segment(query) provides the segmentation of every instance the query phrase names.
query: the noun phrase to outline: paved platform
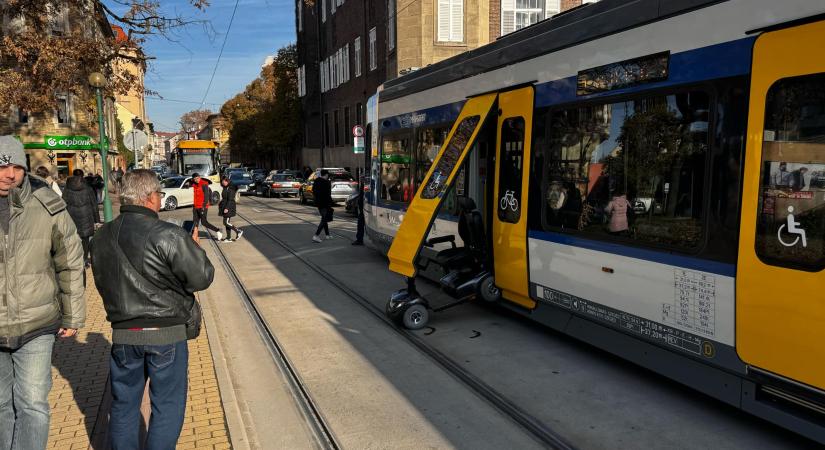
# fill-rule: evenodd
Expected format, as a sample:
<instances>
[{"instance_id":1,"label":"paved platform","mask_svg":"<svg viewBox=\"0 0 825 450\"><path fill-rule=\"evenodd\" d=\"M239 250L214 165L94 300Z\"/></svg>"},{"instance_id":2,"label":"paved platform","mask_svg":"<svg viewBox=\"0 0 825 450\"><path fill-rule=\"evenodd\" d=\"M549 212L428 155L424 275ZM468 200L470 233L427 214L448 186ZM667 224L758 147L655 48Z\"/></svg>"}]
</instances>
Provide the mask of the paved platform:
<instances>
[{"instance_id":1,"label":"paved platform","mask_svg":"<svg viewBox=\"0 0 825 450\"><path fill-rule=\"evenodd\" d=\"M95 287L91 271L87 271L87 324L74 339L57 339L54 351L52 372L53 386L49 399L52 413L48 449L106 448L109 401L107 389L109 354L111 343L111 328L106 320L102 300ZM206 325L199 339L189 342L189 388L185 421L177 449L229 449L231 446L215 373Z\"/></svg>"}]
</instances>

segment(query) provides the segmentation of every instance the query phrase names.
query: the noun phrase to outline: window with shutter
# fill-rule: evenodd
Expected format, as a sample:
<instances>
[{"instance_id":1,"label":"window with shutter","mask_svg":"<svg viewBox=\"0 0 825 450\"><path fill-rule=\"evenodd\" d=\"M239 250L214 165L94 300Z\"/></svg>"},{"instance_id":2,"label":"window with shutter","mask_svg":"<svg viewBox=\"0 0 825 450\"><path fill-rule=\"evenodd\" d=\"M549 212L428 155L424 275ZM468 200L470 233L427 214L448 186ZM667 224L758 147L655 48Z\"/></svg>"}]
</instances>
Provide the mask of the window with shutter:
<instances>
[{"instance_id":1,"label":"window with shutter","mask_svg":"<svg viewBox=\"0 0 825 450\"><path fill-rule=\"evenodd\" d=\"M438 0L438 25L437 40L440 42L463 42L463 18L463 0Z\"/></svg>"},{"instance_id":2,"label":"window with shutter","mask_svg":"<svg viewBox=\"0 0 825 450\"><path fill-rule=\"evenodd\" d=\"M338 0L330 0L330 10L331 15L334 15L336 11L336 4Z\"/></svg>"},{"instance_id":3,"label":"window with shutter","mask_svg":"<svg viewBox=\"0 0 825 450\"><path fill-rule=\"evenodd\" d=\"M362 65L361 58L361 40L360 36L355 39L354 44L354 54L355 76L357 79L361 74L361 69Z\"/></svg>"},{"instance_id":4,"label":"window with shutter","mask_svg":"<svg viewBox=\"0 0 825 450\"><path fill-rule=\"evenodd\" d=\"M545 0L545 18L550 18L555 15L561 13L561 0Z\"/></svg>"},{"instance_id":5,"label":"window with shutter","mask_svg":"<svg viewBox=\"0 0 825 450\"><path fill-rule=\"evenodd\" d=\"M376 46L376 28L372 28L369 33L369 58L370 70L375 70L377 67Z\"/></svg>"},{"instance_id":6,"label":"window with shutter","mask_svg":"<svg viewBox=\"0 0 825 450\"><path fill-rule=\"evenodd\" d=\"M463 26L464 20L463 12L464 0L451 0L450 15L450 42L463 42L463 32L464 28Z\"/></svg>"},{"instance_id":7,"label":"window with shutter","mask_svg":"<svg viewBox=\"0 0 825 450\"><path fill-rule=\"evenodd\" d=\"M395 47L396 25L396 0L387 0L388 4L387 39L387 47L388 51L392 51Z\"/></svg>"},{"instance_id":8,"label":"window with shutter","mask_svg":"<svg viewBox=\"0 0 825 450\"><path fill-rule=\"evenodd\" d=\"M501 5L502 10L501 13L501 36L505 35L515 31L515 0L502 0Z\"/></svg>"},{"instance_id":9,"label":"window with shutter","mask_svg":"<svg viewBox=\"0 0 825 450\"><path fill-rule=\"evenodd\" d=\"M344 81L346 82L350 80L351 73L350 68L350 59L349 44L345 44L344 49Z\"/></svg>"},{"instance_id":10,"label":"window with shutter","mask_svg":"<svg viewBox=\"0 0 825 450\"><path fill-rule=\"evenodd\" d=\"M322 23L326 21L326 0L321 0L321 1L317 3L319 7L321 10L321 17Z\"/></svg>"}]
</instances>

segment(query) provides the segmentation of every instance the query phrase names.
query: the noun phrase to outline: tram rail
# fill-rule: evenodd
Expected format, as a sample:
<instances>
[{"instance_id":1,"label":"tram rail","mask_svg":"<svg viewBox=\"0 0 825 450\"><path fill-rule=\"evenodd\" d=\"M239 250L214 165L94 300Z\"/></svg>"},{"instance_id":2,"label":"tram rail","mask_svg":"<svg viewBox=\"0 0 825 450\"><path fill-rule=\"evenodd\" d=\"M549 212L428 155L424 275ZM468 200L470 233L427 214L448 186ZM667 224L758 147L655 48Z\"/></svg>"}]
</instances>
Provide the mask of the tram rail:
<instances>
[{"instance_id":1,"label":"tram rail","mask_svg":"<svg viewBox=\"0 0 825 450\"><path fill-rule=\"evenodd\" d=\"M427 343L411 331L397 327L380 309L323 268L305 257L298 251L254 221L239 211L237 216L286 251L339 290L346 296L402 337L479 396L493 406L502 414L520 426L542 444L552 449L565 450L576 448L537 418L528 413L512 401L443 353ZM295 216L292 212L280 210L288 215L307 224L314 225L313 223ZM257 319L266 324L256 309ZM228 265L226 258L218 248L223 261ZM236 274L232 271L232 277L240 283ZM251 298L248 304L255 305ZM250 298L244 291L244 298ZM267 333L274 338L268 329Z\"/></svg>"},{"instance_id":2,"label":"tram rail","mask_svg":"<svg viewBox=\"0 0 825 450\"><path fill-rule=\"evenodd\" d=\"M214 239L209 238L211 245L219 256L221 263L242 300L243 304L276 365L284 376L289 390L312 435L316 448L324 450L338 450L342 448L338 442L334 433L310 393L295 367L285 352L274 333L261 313L253 298L245 288L232 264Z\"/></svg>"}]
</instances>

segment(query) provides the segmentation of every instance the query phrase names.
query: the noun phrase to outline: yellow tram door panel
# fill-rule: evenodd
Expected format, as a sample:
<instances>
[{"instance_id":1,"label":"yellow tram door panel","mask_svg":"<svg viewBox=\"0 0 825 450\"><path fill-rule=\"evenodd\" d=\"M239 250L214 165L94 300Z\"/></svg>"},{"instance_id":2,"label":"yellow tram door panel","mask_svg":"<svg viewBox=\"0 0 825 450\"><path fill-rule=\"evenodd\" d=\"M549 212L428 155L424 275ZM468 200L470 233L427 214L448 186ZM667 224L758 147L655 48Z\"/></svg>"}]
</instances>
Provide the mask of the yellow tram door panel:
<instances>
[{"instance_id":1,"label":"yellow tram door panel","mask_svg":"<svg viewBox=\"0 0 825 450\"><path fill-rule=\"evenodd\" d=\"M529 175L532 123L534 104L534 90L532 86L499 94L499 112L497 134L497 150L493 201L492 207L494 211L491 230L493 253L495 284L501 289L504 298L527 308L535 308L535 302L529 298L528 280L527 229L527 204L529 188Z\"/></svg>"},{"instance_id":2,"label":"yellow tram door panel","mask_svg":"<svg viewBox=\"0 0 825 450\"><path fill-rule=\"evenodd\" d=\"M742 210L737 273L736 341L739 357L750 366L821 389L825 388L825 270L825 128L822 112L825 101L825 60L820 56L825 44L825 21L764 33L755 40L742 203Z\"/></svg>"},{"instance_id":3,"label":"yellow tram door panel","mask_svg":"<svg viewBox=\"0 0 825 450\"><path fill-rule=\"evenodd\" d=\"M497 94L493 93L471 98L465 103L448 136L438 153L432 165L412 200L405 214L388 253L390 270L408 277L414 276L416 272L415 260L434 220L439 208L475 141L496 100Z\"/></svg>"}]
</instances>

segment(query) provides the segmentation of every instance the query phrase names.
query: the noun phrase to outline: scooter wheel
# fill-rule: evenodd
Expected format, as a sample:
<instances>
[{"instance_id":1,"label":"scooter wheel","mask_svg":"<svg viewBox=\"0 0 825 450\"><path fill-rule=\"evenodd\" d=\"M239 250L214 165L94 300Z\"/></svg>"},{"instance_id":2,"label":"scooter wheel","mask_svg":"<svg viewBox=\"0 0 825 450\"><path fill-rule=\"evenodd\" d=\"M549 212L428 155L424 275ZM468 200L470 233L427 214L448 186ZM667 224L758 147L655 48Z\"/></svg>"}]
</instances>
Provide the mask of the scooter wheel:
<instances>
[{"instance_id":1,"label":"scooter wheel","mask_svg":"<svg viewBox=\"0 0 825 450\"><path fill-rule=\"evenodd\" d=\"M429 317L429 311L423 305L417 304L406 309L403 314L402 318L403 326L408 329L413 330L421 329L427 325Z\"/></svg>"},{"instance_id":2,"label":"scooter wheel","mask_svg":"<svg viewBox=\"0 0 825 450\"><path fill-rule=\"evenodd\" d=\"M501 290L495 285L495 281L493 276L487 276L480 284L479 289L481 298L487 302L493 303L499 301L501 297Z\"/></svg>"}]
</instances>

